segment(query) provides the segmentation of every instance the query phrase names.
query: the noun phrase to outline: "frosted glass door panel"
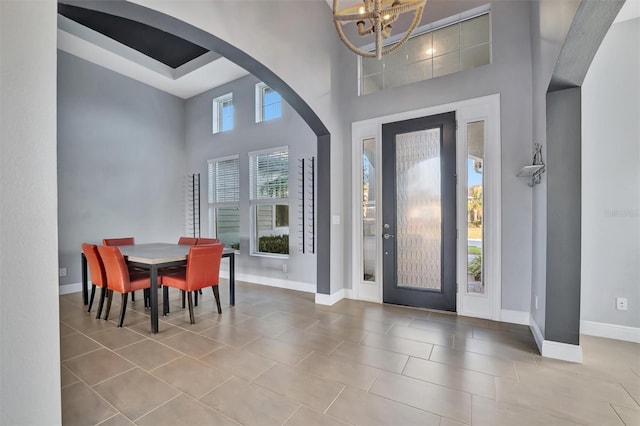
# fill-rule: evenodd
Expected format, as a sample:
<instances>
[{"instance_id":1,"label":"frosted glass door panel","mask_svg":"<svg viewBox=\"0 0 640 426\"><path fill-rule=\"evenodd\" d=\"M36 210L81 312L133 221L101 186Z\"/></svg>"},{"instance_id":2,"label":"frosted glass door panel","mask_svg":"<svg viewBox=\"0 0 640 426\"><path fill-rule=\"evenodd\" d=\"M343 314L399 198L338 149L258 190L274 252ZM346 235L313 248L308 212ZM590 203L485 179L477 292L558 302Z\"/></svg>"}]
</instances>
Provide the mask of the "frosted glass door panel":
<instances>
[{"instance_id":1,"label":"frosted glass door panel","mask_svg":"<svg viewBox=\"0 0 640 426\"><path fill-rule=\"evenodd\" d=\"M441 201L441 160L440 146L441 136L439 127L426 130L396 135L396 214L397 286L441 291L442 236Z\"/></svg>"},{"instance_id":2,"label":"frosted glass door panel","mask_svg":"<svg viewBox=\"0 0 640 426\"><path fill-rule=\"evenodd\" d=\"M362 175L362 222L363 238L362 245L363 249L362 254L363 263L362 280L371 282L376 280L376 264L377 242L376 231L377 227L376 218L376 174L377 162L375 156L376 141L372 137L362 141L362 150L363 154L362 159L363 164Z\"/></svg>"}]
</instances>

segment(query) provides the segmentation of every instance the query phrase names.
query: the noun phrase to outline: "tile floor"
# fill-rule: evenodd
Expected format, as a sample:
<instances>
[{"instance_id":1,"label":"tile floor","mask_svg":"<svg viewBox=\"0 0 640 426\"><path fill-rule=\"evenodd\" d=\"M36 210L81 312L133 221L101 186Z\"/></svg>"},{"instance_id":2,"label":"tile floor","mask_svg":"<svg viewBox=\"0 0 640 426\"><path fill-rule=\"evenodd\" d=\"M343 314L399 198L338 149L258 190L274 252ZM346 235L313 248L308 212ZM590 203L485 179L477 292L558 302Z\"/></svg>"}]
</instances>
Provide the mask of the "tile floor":
<instances>
[{"instance_id":1,"label":"tile floor","mask_svg":"<svg viewBox=\"0 0 640 426\"><path fill-rule=\"evenodd\" d=\"M63 424L68 425L324 425L623 425L640 425L640 345L582 335L584 364L580 365L539 357L529 328L409 308L344 300L331 307L314 305L314 295L238 282L236 307L229 307L226 286L222 283L223 314L214 313L213 293L206 291L197 311L196 325L189 325L187 312L180 309L178 292L171 293L172 314L161 319L159 335L151 335L148 315L140 300L129 305L124 328L115 327L120 306L114 302L110 321L97 320L83 309L80 293L60 296L61 367Z\"/></svg>"}]
</instances>

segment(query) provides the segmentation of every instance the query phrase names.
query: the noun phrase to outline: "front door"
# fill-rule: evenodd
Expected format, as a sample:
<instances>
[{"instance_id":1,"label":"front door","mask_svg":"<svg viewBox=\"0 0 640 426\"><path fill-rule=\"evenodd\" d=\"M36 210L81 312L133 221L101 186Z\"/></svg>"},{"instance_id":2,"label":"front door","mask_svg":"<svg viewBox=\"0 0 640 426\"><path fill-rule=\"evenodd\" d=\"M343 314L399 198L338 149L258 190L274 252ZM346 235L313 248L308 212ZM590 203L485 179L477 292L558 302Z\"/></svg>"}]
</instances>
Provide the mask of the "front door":
<instances>
[{"instance_id":1,"label":"front door","mask_svg":"<svg viewBox=\"0 0 640 426\"><path fill-rule=\"evenodd\" d=\"M383 251L383 302L389 303L451 311L456 311L456 129L455 112L441 114L382 125L382 187L384 200L383 211L382 247Z\"/></svg>"}]
</instances>

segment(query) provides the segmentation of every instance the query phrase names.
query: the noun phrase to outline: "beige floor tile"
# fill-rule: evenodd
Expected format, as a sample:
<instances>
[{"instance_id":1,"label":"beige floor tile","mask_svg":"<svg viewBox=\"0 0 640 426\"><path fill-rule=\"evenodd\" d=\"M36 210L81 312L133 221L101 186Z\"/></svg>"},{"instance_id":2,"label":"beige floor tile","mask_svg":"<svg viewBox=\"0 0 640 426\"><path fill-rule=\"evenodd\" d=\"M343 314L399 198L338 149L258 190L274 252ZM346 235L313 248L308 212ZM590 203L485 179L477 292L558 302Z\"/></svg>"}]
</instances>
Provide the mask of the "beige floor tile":
<instances>
[{"instance_id":1,"label":"beige floor tile","mask_svg":"<svg viewBox=\"0 0 640 426\"><path fill-rule=\"evenodd\" d=\"M410 323L409 327L440 332L454 335L458 337L472 337L473 333L473 327L469 325L452 323L447 323L435 321L424 318L416 318Z\"/></svg>"},{"instance_id":2,"label":"beige floor tile","mask_svg":"<svg viewBox=\"0 0 640 426\"><path fill-rule=\"evenodd\" d=\"M294 326L289 323L283 322L276 319L269 319L267 316L262 318L250 318L234 326L235 329L245 333L252 333L267 337L274 338L282 334L295 328Z\"/></svg>"},{"instance_id":3,"label":"beige floor tile","mask_svg":"<svg viewBox=\"0 0 640 426\"><path fill-rule=\"evenodd\" d=\"M298 329L304 329L309 327L319 322L314 316L306 315L298 313L291 313L280 311L271 314L263 318L267 321L271 321Z\"/></svg>"},{"instance_id":4,"label":"beige floor tile","mask_svg":"<svg viewBox=\"0 0 640 426\"><path fill-rule=\"evenodd\" d=\"M490 321L484 319L461 316L454 313L442 312L434 311L430 311L429 320L440 322L448 324L482 327L489 328Z\"/></svg>"},{"instance_id":5,"label":"beige floor tile","mask_svg":"<svg viewBox=\"0 0 640 426\"><path fill-rule=\"evenodd\" d=\"M570 395L554 391L552 386L533 386L501 378L496 378L496 401L531 408L539 407L540 411L578 423L589 425L623 425L609 403L588 395L576 389L575 393Z\"/></svg>"},{"instance_id":6,"label":"beige floor tile","mask_svg":"<svg viewBox=\"0 0 640 426\"><path fill-rule=\"evenodd\" d=\"M62 389L62 423L65 425L89 425L97 424L118 413L113 407L112 407L89 387L82 382L78 382Z\"/></svg>"},{"instance_id":7,"label":"beige floor tile","mask_svg":"<svg viewBox=\"0 0 640 426\"><path fill-rule=\"evenodd\" d=\"M305 407L300 407L284 424L284 426L311 426L309 425L318 426L347 426L348 424L338 419L328 415L323 414Z\"/></svg>"},{"instance_id":8,"label":"beige floor tile","mask_svg":"<svg viewBox=\"0 0 640 426\"><path fill-rule=\"evenodd\" d=\"M236 425L236 423L184 394L181 395L160 406L136 421L136 424L142 426L146 425L153 426L177 426L208 425L216 426L229 425Z\"/></svg>"},{"instance_id":9,"label":"beige floor tile","mask_svg":"<svg viewBox=\"0 0 640 426\"><path fill-rule=\"evenodd\" d=\"M74 329L63 323L60 323L60 337L64 337L73 334L78 333L78 331Z\"/></svg>"},{"instance_id":10,"label":"beige floor tile","mask_svg":"<svg viewBox=\"0 0 640 426\"><path fill-rule=\"evenodd\" d=\"M230 374L189 357L184 356L151 371L151 374L187 394L195 398L201 397L230 378Z\"/></svg>"},{"instance_id":11,"label":"beige floor tile","mask_svg":"<svg viewBox=\"0 0 640 426\"><path fill-rule=\"evenodd\" d=\"M253 383L299 402L309 407L322 412L327 408L343 388L344 386L340 384L304 374L282 365L276 365L265 373L258 377Z\"/></svg>"},{"instance_id":12,"label":"beige floor tile","mask_svg":"<svg viewBox=\"0 0 640 426\"><path fill-rule=\"evenodd\" d=\"M264 337L254 341L243 348L256 354L280 363L294 366L308 356L312 351L312 349L295 345L281 341Z\"/></svg>"},{"instance_id":13,"label":"beige floor tile","mask_svg":"<svg viewBox=\"0 0 640 426\"><path fill-rule=\"evenodd\" d=\"M402 372L410 356L371 347L348 342L344 342L334 351L330 356L358 362L372 367L397 373Z\"/></svg>"},{"instance_id":14,"label":"beige floor tile","mask_svg":"<svg viewBox=\"0 0 640 426\"><path fill-rule=\"evenodd\" d=\"M383 426L392 425L415 426L439 425L440 417L436 415L362 391L347 387L327 410L327 414L345 421L353 425L374 426L378 425Z\"/></svg>"},{"instance_id":15,"label":"beige floor tile","mask_svg":"<svg viewBox=\"0 0 640 426\"><path fill-rule=\"evenodd\" d=\"M216 326L200 332L199 334L203 336L233 347L238 348L242 347L251 342L257 339L261 336L258 332L251 330L245 330L227 324Z\"/></svg>"},{"instance_id":16,"label":"beige floor tile","mask_svg":"<svg viewBox=\"0 0 640 426\"><path fill-rule=\"evenodd\" d=\"M356 362L315 353L313 353L294 368L296 370L309 375L313 375L324 379L344 384L362 390L368 390L378 375L380 370Z\"/></svg>"},{"instance_id":17,"label":"beige floor tile","mask_svg":"<svg viewBox=\"0 0 640 426\"><path fill-rule=\"evenodd\" d=\"M453 344L453 335L448 333L429 330L399 325L395 325L389 330L388 334L394 336L438 345L451 347Z\"/></svg>"},{"instance_id":18,"label":"beige floor tile","mask_svg":"<svg viewBox=\"0 0 640 426\"><path fill-rule=\"evenodd\" d=\"M474 395L472 398L472 426L479 426L572 426L578 424L566 419L553 416L535 409L524 406L498 402Z\"/></svg>"},{"instance_id":19,"label":"beige floor tile","mask_svg":"<svg viewBox=\"0 0 640 426\"><path fill-rule=\"evenodd\" d=\"M135 424L123 415L122 414L118 414L114 416L113 416L106 420L98 424L100 425L97 426L135 426Z\"/></svg>"},{"instance_id":20,"label":"beige floor tile","mask_svg":"<svg viewBox=\"0 0 640 426\"><path fill-rule=\"evenodd\" d=\"M627 392L620 384L592 378L593 377L576 375L569 372L552 369L526 363L516 363L517 370L520 383L533 387L552 389L554 393L561 393L575 397L579 397L584 396L590 398L596 398L606 401L628 406L632 406L636 403Z\"/></svg>"},{"instance_id":21,"label":"beige floor tile","mask_svg":"<svg viewBox=\"0 0 640 426\"><path fill-rule=\"evenodd\" d=\"M363 330L344 328L331 323L327 324L319 322L307 328L306 331L318 334L339 340L344 340L359 344L365 337L369 333Z\"/></svg>"},{"instance_id":22,"label":"beige floor tile","mask_svg":"<svg viewBox=\"0 0 640 426\"><path fill-rule=\"evenodd\" d=\"M445 417L467 424L471 423L471 394L438 385L407 377L383 371L376 380L369 392L405 404Z\"/></svg>"},{"instance_id":23,"label":"beige floor tile","mask_svg":"<svg viewBox=\"0 0 640 426\"><path fill-rule=\"evenodd\" d=\"M614 404L612 406L618 415L622 420L626 426L635 426L640 425L640 407L633 408Z\"/></svg>"},{"instance_id":24,"label":"beige floor tile","mask_svg":"<svg viewBox=\"0 0 640 426\"><path fill-rule=\"evenodd\" d=\"M186 331L163 340L162 343L176 350L194 358L199 358L224 346L223 344L191 332Z\"/></svg>"},{"instance_id":25,"label":"beige floor tile","mask_svg":"<svg viewBox=\"0 0 640 426\"><path fill-rule=\"evenodd\" d=\"M198 316L195 317L195 324L190 324L188 309L183 311L180 309L174 308L170 315L164 317L164 321L182 329L192 332L199 333L214 326L219 325L213 320Z\"/></svg>"},{"instance_id":26,"label":"beige floor tile","mask_svg":"<svg viewBox=\"0 0 640 426\"><path fill-rule=\"evenodd\" d=\"M482 354L510 361L518 361L522 362L535 363L534 352L533 354L534 347L529 348L516 347L511 344L507 344L499 342L475 339L471 338L456 338L453 345L455 350Z\"/></svg>"},{"instance_id":27,"label":"beige floor tile","mask_svg":"<svg viewBox=\"0 0 640 426\"><path fill-rule=\"evenodd\" d=\"M201 402L214 408L218 411L244 425L280 425L295 412L299 405L284 397L261 387L253 385L240 378L233 378L201 398Z\"/></svg>"},{"instance_id":28,"label":"beige floor tile","mask_svg":"<svg viewBox=\"0 0 640 426\"><path fill-rule=\"evenodd\" d=\"M363 317L359 317L346 315L332 323L337 326L345 328L355 329L382 334L386 333L390 329L392 324L371 320L369 320Z\"/></svg>"},{"instance_id":29,"label":"beige floor tile","mask_svg":"<svg viewBox=\"0 0 640 426\"><path fill-rule=\"evenodd\" d=\"M135 369L95 386L95 391L128 418L134 421L145 414L178 395L180 391L163 382L150 374L139 369Z\"/></svg>"},{"instance_id":30,"label":"beige floor tile","mask_svg":"<svg viewBox=\"0 0 640 426\"><path fill-rule=\"evenodd\" d=\"M622 380L621 384L627 393L634 399L636 403L640 406L640 377L629 377L623 380Z\"/></svg>"},{"instance_id":31,"label":"beige floor tile","mask_svg":"<svg viewBox=\"0 0 640 426\"><path fill-rule=\"evenodd\" d=\"M275 362L255 354L246 350L241 350L230 347L226 347L217 350L199 359L201 361L232 374L250 381L254 379L275 365Z\"/></svg>"},{"instance_id":32,"label":"beige floor tile","mask_svg":"<svg viewBox=\"0 0 640 426\"><path fill-rule=\"evenodd\" d=\"M411 377L477 395L483 396L491 399L495 399L495 376L490 375L443 364L411 357L409 360L402 374Z\"/></svg>"},{"instance_id":33,"label":"beige floor tile","mask_svg":"<svg viewBox=\"0 0 640 426\"><path fill-rule=\"evenodd\" d=\"M132 362L141 368L148 371L158 367L182 356L182 354L162 344L149 339L144 340L116 351L120 355Z\"/></svg>"},{"instance_id":34,"label":"beige floor tile","mask_svg":"<svg viewBox=\"0 0 640 426\"><path fill-rule=\"evenodd\" d=\"M174 326L167 322L159 321L159 333L152 333L151 330L150 320L147 319L142 321L131 324L125 323L125 327L130 329L148 338L155 340L160 341L184 332L184 329Z\"/></svg>"},{"instance_id":35,"label":"beige floor tile","mask_svg":"<svg viewBox=\"0 0 640 426\"><path fill-rule=\"evenodd\" d=\"M299 329L293 329L277 337L277 340L305 347L324 354L329 354L339 346L344 341L341 339L337 339L303 330Z\"/></svg>"},{"instance_id":36,"label":"beige floor tile","mask_svg":"<svg viewBox=\"0 0 640 426\"><path fill-rule=\"evenodd\" d=\"M101 347L99 344L82 334L71 334L60 339L61 352L60 356L62 361L93 351Z\"/></svg>"},{"instance_id":37,"label":"beige floor tile","mask_svg":"<svg viewBox=\"0 0 640 426\"><path fill-rule=\"evenodd\" d=\"M79 356L63 362L66 367L90 386L94 385L131 369L135 368L135 365L111 351L106 349L100 349L89 353Z\"/></svg>"},{"instance_id":38,"label":"beige floor tile","mask_svg":"<svg viewBox=\"0 0 640 426\"><path fill-rule=\"evenodd\" d=\"M363 345L369 346L388 351L426 359L428 360L434 345L426 343L408 339L386 335L382 335L374 333L370 333L362 342Z\"/></svg>"},{"instance_id":39,"label":"beige floor tile","mask_svg":"<svg viewBox=\"0 0 640 426\"><path fill-rule=\"evenodd\" d=\"M101 344L110 349L115 350L120 348L137 342L146 338L138 333L122 328L114 327L96 332L89 333L88 336L97 341Z\"/></svg>"},{"instance_id":40,"label":"beige floor tile","mask_svg":"<svg viewBox=\"0 0 640 426\"><path fill-rule=\"evenodd\" d=\"M87 315L83 315L83 316L69 320L65 321L66 325L76 330L86 334L99 331L117 328L117 324L111 320L105 321L102 319L96 319L92 316Z\"/></svg>"},{"instance_id":41,"label":"beige floor tile","mask_svg":"<svg viewBox=\"0 0 640 426\"><path fill-rule=\"evenodd\" d=\"M516 380L515 366L514 362L501 359L490 356L469 352L459 351L439 346L434 346L430 359L429 360L487 374L503 377Z\"/></svg>"},{"instance_id":42,"label":"beige floor tile","mask_svg":"<svg viewBox=\"0 0 640 426\"><path fill-rule=\"evenodd\" d=\"M72 373L68 368L63 365L61 365L61 387L63 388L70 385L78 382L79 378Z\"/></svg>"},{"instance_id":43,"label":"beige floor tile","mask_svg":"<svg viewBox=\"0 0 640 426\"><path fill-rule=\"evenodd\" d=\"M440 420L440 426L464 426L464 424L457 422L447 418L441 417ZM499 425L494 425L497 426Z\"/></svg>"}]
</instances>

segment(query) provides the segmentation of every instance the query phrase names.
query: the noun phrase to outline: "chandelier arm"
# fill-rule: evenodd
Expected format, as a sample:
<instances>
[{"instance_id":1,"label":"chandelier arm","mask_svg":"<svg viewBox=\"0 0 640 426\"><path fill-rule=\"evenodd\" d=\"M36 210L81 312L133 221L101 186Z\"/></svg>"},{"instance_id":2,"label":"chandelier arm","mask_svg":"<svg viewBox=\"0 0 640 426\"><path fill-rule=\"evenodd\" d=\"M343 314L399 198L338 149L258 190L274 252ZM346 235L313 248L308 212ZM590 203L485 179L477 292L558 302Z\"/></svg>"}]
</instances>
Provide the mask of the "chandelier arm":
<instances>
[{"instance_id":1,"label":"chandelier arm","mask_svg":"<svg viewBox=\"0 0 640 426\"><path fill-rule=\"evenodd\" d=\"M371 11L366 10L362 13L354 11L351 14L350 7L341 11L338 11L338 2L334 0L333 13L335 19L348 22L366 19L372 19L375 17L376 13L375 9ZM393 6L385 9L381 7L379 11L388 14L402 14L425 6L427 0L414 0L410 3Z\"/></svg>"},{"instance_id":2,"label":"chandelier arm","mask_svg":"<svg viewBox=\"0 0 640 426\"><path fill-rule=\"evenodd\" d=\"M375 4L374 9L376 13L375 23L376 53L376 57L379 61L382 57L383 40L382 27L383 29L382 21L380 13L381 9L381 0L375 0Z\"/></svg>"},{"instance_id":3,"label":"chandelier arm","mask_svg":"<svg viewBox=\"0 0 640 426\"><path fill-rule=\"evenodd\" d=\"M423 8L419 8L414 14L414 18L410 26L407 30L403 37L388 49L382 51L382 57L393 52L403 45L410 37L412 33L419 23L422 16Z\"/></svg>"},{"instance_id":4,"label":"chandelier arm","mask_svg":"<svg viewBox=\"0 0 640 426\"><path fill-rule=\"evenodd\" d=\"M349 40L348 40L343 31L342 26L338 21L334 21L334 24L338 33L339 37L346 46L353 52L361 56L366 57L376 57L376 52L367 52L362 50L358 48Z\"/></svg>"}]
</instances>

